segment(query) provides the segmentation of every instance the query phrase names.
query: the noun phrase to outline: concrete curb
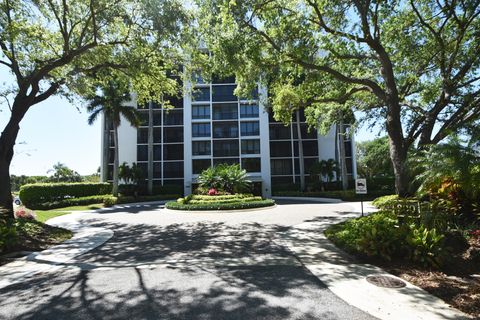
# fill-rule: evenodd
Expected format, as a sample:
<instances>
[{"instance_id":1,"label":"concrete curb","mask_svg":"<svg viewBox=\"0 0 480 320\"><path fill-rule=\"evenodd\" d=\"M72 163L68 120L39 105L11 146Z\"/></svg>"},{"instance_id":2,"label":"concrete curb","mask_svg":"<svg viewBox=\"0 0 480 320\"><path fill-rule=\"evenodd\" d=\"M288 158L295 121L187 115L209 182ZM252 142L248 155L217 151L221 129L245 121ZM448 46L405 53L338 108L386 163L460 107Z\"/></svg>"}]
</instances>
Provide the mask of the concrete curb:
<instances>
[{"instance_id":1,"label":"concrete curb","mask_svg":"<svg viewBox=\"0 0 480 320\"><path fill-rule=\"evenodd\" d=\"M25 257L4 265L0 267L0 289L4 288L11 285L33 279L39 274L52 273L62 270L77 270L77 267L62 266L62 264L101 245L110 239L113 235L113 231L105 228L93 228L84 226L76 220L80 216L86 213L79 212L54 218L49 220L49 224L65 228L74 232L74 236L70 239L60 244L40 252L34 252Z\"/></svg>"},{"instance_id":2,"label":"concrete curb","mask_svg":"<svg viewBox=\"0 0 480 320\"><path fill-rule=\"evenodd\" d=\"M330 203L343 203L344 201L334 198L311 197L291 197L275 196L271 199L278 200L304 201L311 202Z\"/></svg>"},{"instance_id":3,"label":"concrete curb","mask_svg":"<svg viewBox=\"0 0 480 320\"><path fill-rule=\"evenodd\" d=\"M310 222L297 225L291 230L281 235L280 243L288 248L308 270L323 282L336 295L348 303L380 319L410 320L471 319L469 316L451 307L440 299L413 285L400 278L407 285L403 288L395 289L378 287L366 281L366 277L370 275L390 275L380 268L372 265L352 263L352 259L332 243L324 236L323 232L332 222ZM342 217L342 221L350 217Z\"/></svg>"}]
</instances>

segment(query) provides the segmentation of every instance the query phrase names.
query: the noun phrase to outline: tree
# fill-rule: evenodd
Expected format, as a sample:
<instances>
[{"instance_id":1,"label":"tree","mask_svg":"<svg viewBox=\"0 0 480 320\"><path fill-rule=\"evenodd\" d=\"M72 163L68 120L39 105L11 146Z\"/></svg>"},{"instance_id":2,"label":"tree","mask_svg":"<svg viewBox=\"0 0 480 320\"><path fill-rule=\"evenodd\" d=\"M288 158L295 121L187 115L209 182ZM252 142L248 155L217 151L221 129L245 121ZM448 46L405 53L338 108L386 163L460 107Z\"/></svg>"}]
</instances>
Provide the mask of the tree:
<instances>
[{"instance_id":1,"label":"tree","mask_svg":"<svg viewBox=\"0 0 480 320\"><path fill-rule=\"evenodd\" d=\"M48 170L47 174L48 173L53 172L53 174L49 179L50 181L55 182L81 182L83 179L78 172L75 171L67 167L65 164L59 162L53 165L53 169Z\"/></svg>"},{"instance_id":2,"label":"tree","mask_svg":"<svg viewBox=\"0 0 480 320\"><path fill-rule=\"evenodd\" d=\"M480 8L478 0L466 1L442 1L424 0L395 1L337 0L331 1L309 0L281 0L277 1L257 0L236 1L222 0L197 0L200 12L200 24L203 28L206 45L212 52L213 63L219 71L234 73L239 84L238 91L246 95L260 80L270 88L269 97L277 120L288 122L296 108L305 108L309 124L317 126L324 132L339 121L339 111L360 110L365 112L367 118L382 122L388 135L390 156L394 167L396 192L403 197L408 193L407 152L416 142L420 147L438 143L452 133L480 117L480 65Z\"/></svg>"},{"instance_id":3,"label":"tree","mask_svg":"<svg viewBox=\"0 0 480 320\"><path fill-rule=\"evenodd\" d=\"M8 70L13 77L13 85L0 88L0 94L5 100L10 112L10 118L0 137L0 207L6 208L0 212L7 215L0 219L9 226L13 226L13 208L11 202L9 168L14 153L13 149L19 130L21 121L30 108L54 95L63 95L71 98L77 95L84 96L92 92L91 80L108 82L108 77L113 74L122 75L129 79L132 90L136 92L140 103L151 100L161 102L164 92L174 96L178 90L176 81L167 78L167 72L178 60L178 39L180 35L178 27L185 16L176 0L165 1L103 0L49 0L41 1L19 0L1 0L0 5L0 68ZM155 17L150 16L150 12L155 12Z\"/></svg>"},{"instance_id":4,"label":"tree","mask_svg":"<svg viewBox=\"0 0 480 320\"><path fill-rule=\"evenodd\" d=\"M92 125L101 114L105 116L107 124L111 122L113 126L114 154L113 181L113 185L112 194L117 197L118 193L119 177L119 156L118 133L118 127L120 126L122 117L128 121L131 126L138 127L140 123L138 112L135 107L125 105L125 103L130 101L131 97L129 91L129 83L119 78L111 80L105 85L98 86L96 92L98 93L86 98L90 101L87 110L90 114L87 124Z\"/></svg>"},{"instance_id":5,"label":"tree","mask_svg":"<svg viewBox=\"0 0 480 320\"><path fill-rule=\"evenodd\" d=\"M388 137L384 136L373 140L356 143L356 151L357 167L359 172L362 176L367 178L387 176L393 177L394 173L392 163L389 156L389 150Z\"/></svg>"}]
</instances>

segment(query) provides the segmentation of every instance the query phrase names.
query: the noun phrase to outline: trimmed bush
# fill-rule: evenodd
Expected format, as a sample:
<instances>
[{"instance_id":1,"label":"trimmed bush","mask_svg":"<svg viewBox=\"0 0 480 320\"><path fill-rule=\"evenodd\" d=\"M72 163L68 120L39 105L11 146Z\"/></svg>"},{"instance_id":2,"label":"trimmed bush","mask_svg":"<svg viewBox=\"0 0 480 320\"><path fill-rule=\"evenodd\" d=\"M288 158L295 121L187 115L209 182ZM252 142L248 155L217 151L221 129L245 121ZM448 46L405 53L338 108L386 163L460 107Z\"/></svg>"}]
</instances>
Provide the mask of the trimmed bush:
<instances>
[{"instance_id":1,"label":"trimmed bush","mask_svg":"<svg viewBox=\"0 0 480 320\"><path fill-rule=\"evenodd\" d=\"M271 199L265 199L267 200L262 200L247 202L236 202L232 203L216 202L211 202L199 204L187 204L176 201L166 203L166 208L176 210L194 211L199 210L199 211L210 210L235 210L242 209L257 208L273 206L275 203L275 201Z\"/></svg>"},{"instance_id":2,"label":"trimmed bush","mask_svg":"<svg viewBox=\"0 0 480 320\"><path fill-rule=\"evenodd\" d=\"M73 198L65 199L57 201L40 203L35 206L35 209L42 210L47 210L66 207L75 206L94 204L99 203L103 203L106 198L113 197L110 195L97 195L95 196L81 197L77 198Z\"/></svg>"},{"instance_id":3,"label":"trimmed bush","mask_svg":"<svg viewBox=\"0 0 480 320\"><path fill-rule=\"evenodd\" d=\"M379 197L374 200L373 199L372 205L380 209L384 209L391 206L391 205L399 199L398 195L387 195L385 196Z\"/></svg>"},{"instance_id":4,"label":"trimmed bush","mask_svg":"<svg viewBox=\"0 0 480 320\"><path fill-rule=\"evenodd\" d=\"M23 204L29 208L34 209L41 209L42 204L60 202L69 199L86 197L107 194L111 192L111 185L108 183L52 183L50 184L31 184L22 186L19 193L20 198Z\"/></svg>"}]
</instances>

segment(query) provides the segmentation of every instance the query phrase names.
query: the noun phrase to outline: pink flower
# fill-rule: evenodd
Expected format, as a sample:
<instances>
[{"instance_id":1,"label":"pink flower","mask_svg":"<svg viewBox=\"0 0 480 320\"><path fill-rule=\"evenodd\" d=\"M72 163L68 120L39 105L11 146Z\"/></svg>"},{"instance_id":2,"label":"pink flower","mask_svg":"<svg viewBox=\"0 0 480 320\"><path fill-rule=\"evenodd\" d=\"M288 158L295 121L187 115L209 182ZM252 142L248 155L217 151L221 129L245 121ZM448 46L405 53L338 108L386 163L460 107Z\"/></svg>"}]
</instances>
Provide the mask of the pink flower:
<instances>
[{"instance_id":1,"label":"pink flower","mask_svg":"<svg viewBox=\"0 0 480 320\"><path fill-rule=\"evenodd\" d=\"M32 220L36 219L36 217L33 211L30 210L25 208L26 207L19 207L15 212L15 216L18 220L19 218Z\"/></svg>"},{"instance_id":2,"label":"pink flower","mask_svg":"<svg viewBox=\"0 0 480 320\"><path fill-rule=\"evenodd\" d=\"M218 195L218 191L214 188L212 188L208 190L208 195L213 196Z\"/></svg>"}]
</instances>

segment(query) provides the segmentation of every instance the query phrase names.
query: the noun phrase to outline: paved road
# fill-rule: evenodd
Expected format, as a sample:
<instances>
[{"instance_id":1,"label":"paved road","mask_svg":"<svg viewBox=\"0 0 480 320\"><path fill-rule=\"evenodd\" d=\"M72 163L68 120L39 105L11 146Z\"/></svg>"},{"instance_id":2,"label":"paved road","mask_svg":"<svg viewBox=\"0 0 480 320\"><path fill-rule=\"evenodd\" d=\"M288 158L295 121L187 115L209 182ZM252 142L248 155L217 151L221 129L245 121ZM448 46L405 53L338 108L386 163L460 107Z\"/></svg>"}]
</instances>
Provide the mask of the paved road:
<instances>
[{"instance_id":1,"label":"paved road","mask_svg":"<svg viewBox=\"0 0 480 320\"><path fill-rule=\"evenodd\" d=\"M0 319L286 319L374 319L368 315L339 299L301 265L290 252L276 242L280 233L287 231L289 227L307 221L348 214L352 211L352 206L341 204L306 204L281 202L276 208L238 213L191 213L171 212L158 205L126 207L83 216L81 220L85 223L111 229L115 232L113 237L103 245L69 262L64 271L58 274L41 276L36 279L0 290Z\"/></svg>"}]
</instances>

